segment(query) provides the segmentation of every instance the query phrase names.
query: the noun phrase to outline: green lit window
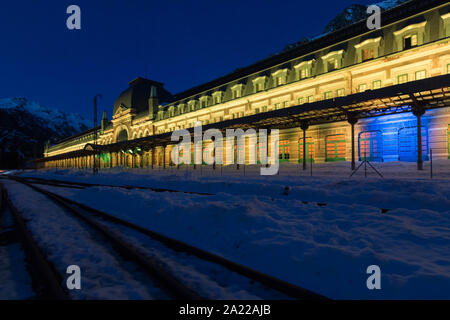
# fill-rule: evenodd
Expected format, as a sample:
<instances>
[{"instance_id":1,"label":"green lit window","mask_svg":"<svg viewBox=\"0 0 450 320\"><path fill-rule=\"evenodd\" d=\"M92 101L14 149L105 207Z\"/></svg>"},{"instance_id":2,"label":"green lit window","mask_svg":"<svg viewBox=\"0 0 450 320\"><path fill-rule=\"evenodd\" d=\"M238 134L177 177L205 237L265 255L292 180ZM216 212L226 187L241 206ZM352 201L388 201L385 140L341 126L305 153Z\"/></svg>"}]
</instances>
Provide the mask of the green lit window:
<instances>
[{"instance_id":1,"label":"green lit window","mask_svg":"<svg viewBox=\"0 0 450 320\"><path fill-rule=\"evenodd\" d=\"M331 99L332 97L332 92L330 91L328 91L324 93L324 99Z\"/></svg>"},{"instance_id":2,"label":"green lit window","mask_svg":"<svg viewBox=\"0 0 450 320\"><path fill-rule=\"evenodd\" d=\"M415 79L418 80L425 79L426 75L426 71L424 70L420 70L422 71L417 71L415 74Z\"/></svg>"},{"instance_id":3,"label":"green lit window","mask_svg":"<svg viewBox=\"0 0 450 320\"><path fill-rule=\"evenodd\" d=\"M374 82L373 80L372 87L374 89L380 89L381 87L381 80L375 80Z\"/></svg>"}]
</instances>

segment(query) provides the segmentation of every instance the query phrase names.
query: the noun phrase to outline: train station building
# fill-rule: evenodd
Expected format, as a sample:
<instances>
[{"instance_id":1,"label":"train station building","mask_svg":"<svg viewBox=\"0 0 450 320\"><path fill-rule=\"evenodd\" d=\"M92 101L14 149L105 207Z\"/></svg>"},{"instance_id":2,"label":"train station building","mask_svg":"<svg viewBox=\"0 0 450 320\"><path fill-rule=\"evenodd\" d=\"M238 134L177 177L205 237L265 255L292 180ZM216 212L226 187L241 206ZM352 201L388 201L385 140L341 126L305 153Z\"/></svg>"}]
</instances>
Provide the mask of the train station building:
<instances>
[{"instance_id":1,"label":"train station building","mask_svg":"<svg viewBox=\"0 0 450 320\"><path fill-rule=\"evenodd\" d=\"M134 167L165 166L173 165L169 154L176 144L170 140L172 132L183 128L192 133L195 122L201 121L204 130L215 128L224 131L231 128L280 130L278 145L278 161L306 164L310 161L319 162L348 161L354 167L356 161L367 159L373 161L415 161L421 170L423 162L430 160L430 149L435 159L450 159L450 6L446 1L424 0L408 2L383 12L381 18L381 29L369 30L363 21L325 35L204 84L176 94L169 93L161 82L138 77L129 83L129 87L119 94L112 108L112 116L109 120L105 112L99 126L46 147L44 158L37 161L41 167L63 167L86 168L96 165L101 168L120 166ZM245 161L249 162L249 145L243 150ZM222 152L240 152L235 149Z\"/></svg>"}]
</instances>

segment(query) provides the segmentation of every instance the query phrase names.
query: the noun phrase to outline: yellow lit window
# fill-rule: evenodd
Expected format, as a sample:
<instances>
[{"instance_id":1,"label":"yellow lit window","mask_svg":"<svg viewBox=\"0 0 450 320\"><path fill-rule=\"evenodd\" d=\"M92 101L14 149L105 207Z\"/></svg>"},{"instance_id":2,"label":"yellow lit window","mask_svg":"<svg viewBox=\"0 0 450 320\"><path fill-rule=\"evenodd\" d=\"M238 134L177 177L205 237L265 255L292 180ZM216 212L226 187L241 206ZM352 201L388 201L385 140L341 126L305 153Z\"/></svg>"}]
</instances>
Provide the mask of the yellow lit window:
<instances>
[{"instance_id":1,"label":"yellow lit window","mask_svg":"<svg viewBox=\"0 0 450 320\"><path fill-rule=\"evenodd\" d=\"M415 74L416 81L417 80L425 79L426 75L426 71L424 70L420 70L422 71L417 71Z\"/></svg>"},{"instance_id":2,"label":"yellow lit window","mask_svg":"<svg viewBox=\"0 0 450 320\"><path fill-rule=\"evenodd\" d=\"M380 89L381 87L381 80L375 80L374 82L373 80L372 87L374 89Z\"/></svg>"},{"instance_id":3,"label":"yellow lit window","mask_svg":"<svg viewBox=\"0 0 450 320\"><path fill-rule=\"evenodd\" d=\"M418 41L417 34L411 34L413 35L408 35L404 37L404 50L409 49L418 45Z\"/></svg>"},{"instance_id":4,"label":"yellow lit window","mask_svg":"<svg viewBox=\"0 0 450 320\"><path fill-rule=\"evenodd\" d=\"M331 99L332 97L332 92L330 91L328 91L324 93L324 99Z\"/></svg>"},{"instance_id":5,"label":"yellow lit window","mask_svg":"<svg viewBox=\"0 0 450 320\"><path fill-rule=\"evenodd\" d=\"M408 82L408 74L401 74L403 75L399 75L398 78L398 84L400 84Z\"/></svg>"},{"instance_id":6,"label":"yellow lit window","mask_svg":"<svg viewBox=\"0 0 450 320\"><path fill-rule=\"evenodd\" d=\"M358 91L361 92L363 92L367 90L367 84L363 83L365 84L360 84L358 87Z\"/></svg>"},{"instance_id":7,"label":"yellow lit window","mask_svg":"<svg viewBox=\"0 0 450 320\"><path fill-rule=\"evenodd\" d=\"M343 88L339 89L336 91L336 93L337 97L341 97L345 95L345 89Z\"/></svg>"},{"instance_id":8,"label":"yellow lit window","mask_svg":"<svg viewBox=\"0 0 450 320\"><path fill-rule=\"evenodd\" d=\"M315 96L311 95L307 97L307 101L308 103L312 103L314 101L314 97Z\"/></svg>"},{"instance_id":9,"label":"yellow lit window","mask_svg":"<svg viewBox=\"0 0 450 320\"><path fill-rule=\"evenodd\" d=\"M288 101L284 101L283 104L283 106L284 108L288 106Z\"/></svg>"}]
</instances>

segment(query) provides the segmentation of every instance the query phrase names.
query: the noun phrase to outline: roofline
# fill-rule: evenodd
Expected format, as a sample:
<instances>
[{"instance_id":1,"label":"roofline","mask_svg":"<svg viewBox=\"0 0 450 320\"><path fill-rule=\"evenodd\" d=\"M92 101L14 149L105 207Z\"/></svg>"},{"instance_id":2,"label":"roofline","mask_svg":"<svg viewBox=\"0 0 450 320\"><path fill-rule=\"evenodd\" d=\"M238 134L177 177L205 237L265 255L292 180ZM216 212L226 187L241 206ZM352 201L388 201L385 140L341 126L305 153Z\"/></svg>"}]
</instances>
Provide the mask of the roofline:
<instances>
[{"instance_id":1,"label":"roofline","mask_svg":"<svg viewBox=\"0 0 450 320\"><path fill-rule=\"evenodd\" d=\"M375 30L368 30L366 24L366 20L362 20L353 24L330 33L292 49L261 60L246 67L240 68L230 73L223 76L173 95L175 101L181 100L226 84L239 79L275 66L281 64L286 63L301 56L307 55L326 47L336 45L339 43L362 34L372 32ZM382 22L382 28L396 22L400 19L408 18L408 17L440 6L448 2L444 0L412 0L382 12L381 20Z\"/></svg>"}]
</instances>

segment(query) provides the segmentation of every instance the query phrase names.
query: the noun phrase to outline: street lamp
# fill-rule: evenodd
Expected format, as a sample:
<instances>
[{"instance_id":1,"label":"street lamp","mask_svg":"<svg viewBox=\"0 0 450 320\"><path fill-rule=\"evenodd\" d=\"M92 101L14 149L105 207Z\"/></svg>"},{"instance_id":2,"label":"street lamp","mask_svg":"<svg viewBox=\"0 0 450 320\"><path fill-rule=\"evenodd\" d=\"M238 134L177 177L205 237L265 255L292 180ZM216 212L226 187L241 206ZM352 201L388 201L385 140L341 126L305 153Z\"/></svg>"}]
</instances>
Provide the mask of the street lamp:
<instances>
[{"instance_id":1,"label":"street lamp","mask_svg":"<svg viewBox=\"0 0 450 320\"><path fill-rule=\"evenodd\" d=\"M96 154L97 136L97 99L102 97L102 95L101 94L97 94L94 98L94 146L93 165L93 174L96 174L98 171L96 160Z\"/></svg>"}]
</instances>

